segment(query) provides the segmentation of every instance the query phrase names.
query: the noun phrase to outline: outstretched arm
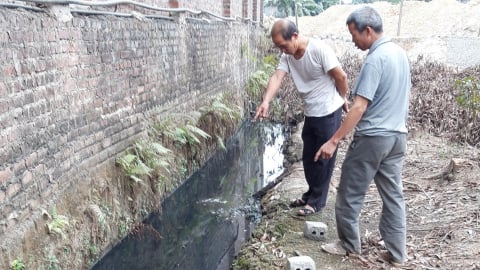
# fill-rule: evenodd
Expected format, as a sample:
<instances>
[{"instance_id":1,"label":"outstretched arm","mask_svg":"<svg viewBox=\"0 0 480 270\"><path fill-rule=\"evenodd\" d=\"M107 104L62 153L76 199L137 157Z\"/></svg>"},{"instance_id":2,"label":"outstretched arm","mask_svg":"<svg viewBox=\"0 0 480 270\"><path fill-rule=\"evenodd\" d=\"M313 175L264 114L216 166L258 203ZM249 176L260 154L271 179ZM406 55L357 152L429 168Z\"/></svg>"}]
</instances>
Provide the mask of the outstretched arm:
<instances>
[{"instance_id":1,"label":"outstretched arm","mask_svg":"<svg viewBox=\"0 0 480 270\"><path fill-rule=\"evenodd\" d=\"M253 119L254 121L258 119L259 118L265 118L268 116L269 106L270 101L275 97L281 85L284 78L287 73L283 70L277 69L270 79L269 80L266 90L264 94L262 102L257 109L255 115Z\"/></svg>"},{"instance_id":2,"label":"outstretched arm","mask_svg":"<svg viewBox=\"0 0 480 270\"><path fill-rule=\"evenodd\" d=\"M360 120L367 108L369 103L369 100L361 96L356 96L352 106L346 116L340 127L332 137L324 144L320 148L317 152L313 160L316 161L320 158L324 159L328 159L332 157L335 151L340 140L342 139L353 130Z\"/></svg>"}]
</instances>

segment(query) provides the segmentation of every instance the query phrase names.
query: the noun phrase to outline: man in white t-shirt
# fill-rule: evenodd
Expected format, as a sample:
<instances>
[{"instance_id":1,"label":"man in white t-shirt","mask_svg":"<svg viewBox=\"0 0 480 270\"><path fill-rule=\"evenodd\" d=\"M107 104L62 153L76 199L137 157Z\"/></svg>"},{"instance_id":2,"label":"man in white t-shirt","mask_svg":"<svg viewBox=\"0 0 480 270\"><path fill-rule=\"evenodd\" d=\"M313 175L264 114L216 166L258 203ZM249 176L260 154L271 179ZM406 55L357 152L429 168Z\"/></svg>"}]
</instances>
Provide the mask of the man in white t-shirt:
<instances>
[{"instance_id":1,"label":"man in white t-shirt","mask_svg":"<svg viewBox=\"0 0 480 270\"><path fill-rule=\"evenodd\" d=\"M330 182L335 162L336 152L331 158L314 161L315 151L326 142L336 131L341 124L342 110L348 111L348 105L346 97L348 89L347 76L341 67L340 63L333 50L321 40L306 37L300 34L295 24L288 20L282 19L276 21L272 27L271 34L273 43L283 52L278 67L268 83L262 102L257 109L254 119L268 117L269 103L276 95L286 74L290 74L303 101L305 119L302 134L304 144L302 157L305 176L309 189L299 198L291 202L291 207L302 207L296 215L307 216L317 213L325 206Z\"/></svg>"}]
</instances>

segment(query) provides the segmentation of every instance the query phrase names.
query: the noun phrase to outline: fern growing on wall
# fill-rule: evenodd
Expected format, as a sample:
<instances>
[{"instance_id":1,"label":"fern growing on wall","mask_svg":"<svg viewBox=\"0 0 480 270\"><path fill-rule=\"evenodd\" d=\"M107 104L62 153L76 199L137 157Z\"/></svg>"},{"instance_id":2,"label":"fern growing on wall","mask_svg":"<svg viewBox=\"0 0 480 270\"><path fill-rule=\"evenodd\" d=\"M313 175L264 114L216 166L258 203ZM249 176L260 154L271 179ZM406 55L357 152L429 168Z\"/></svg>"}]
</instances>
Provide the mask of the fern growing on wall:
<instances>
[{"instance_id":1,"label":"fern growing on wall","mask_svg":"<svg viewBox=\"0 0 480 270\"><path fill-rule=\"evenodd\" d=\"M163 170L169 171L169 166L170 168L172 158L170 150L159 143L146 139L137 141L127 150L125 154L117 159L117 163L121 166L127 176L132 180L137 183L143 182L142 177L147 176L152 176L152 172Z\"/></svg>"},{"instance_id":2,"label":"fern growing on wall","mask_svg":"<svg viewBox=\"0 0 480 270\"><path fill-rule=\"evenodd\" d=\"M145 184L145 179L154 179L158 185L156 189L166 192L174 187L175 183L185 178L203 162L207 159L208 153L218 148L225 149L224 141L233 131L242 118L243 112L242 108L236 103L239 99L229 94L221 94L211 99L209 103L196 111L186 114L172 113L168 115L153 115L147 132L147 136L137 141L125 151L123 155L117 158L116 162L127 176L135 183Z\"/></svg>"}]
</instances>

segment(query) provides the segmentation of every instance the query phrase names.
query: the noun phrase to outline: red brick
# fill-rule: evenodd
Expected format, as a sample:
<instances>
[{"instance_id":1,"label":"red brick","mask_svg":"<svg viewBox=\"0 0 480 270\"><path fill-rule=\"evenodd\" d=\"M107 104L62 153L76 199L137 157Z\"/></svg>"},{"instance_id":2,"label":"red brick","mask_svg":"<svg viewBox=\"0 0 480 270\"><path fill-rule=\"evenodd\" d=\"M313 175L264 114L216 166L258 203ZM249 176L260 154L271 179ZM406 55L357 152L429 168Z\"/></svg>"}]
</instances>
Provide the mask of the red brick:
<instances>
[{"instance_id":1,"label":"red brick","mask_svg":"<svg viewBox=\"0 0 480 270\"><path fill-rule=\"evenodd\" d=\"M176 0L169 0L169 4L170 8L179 8L179 6L180 6L178 1Z\"/></svg>"}]
</instances>

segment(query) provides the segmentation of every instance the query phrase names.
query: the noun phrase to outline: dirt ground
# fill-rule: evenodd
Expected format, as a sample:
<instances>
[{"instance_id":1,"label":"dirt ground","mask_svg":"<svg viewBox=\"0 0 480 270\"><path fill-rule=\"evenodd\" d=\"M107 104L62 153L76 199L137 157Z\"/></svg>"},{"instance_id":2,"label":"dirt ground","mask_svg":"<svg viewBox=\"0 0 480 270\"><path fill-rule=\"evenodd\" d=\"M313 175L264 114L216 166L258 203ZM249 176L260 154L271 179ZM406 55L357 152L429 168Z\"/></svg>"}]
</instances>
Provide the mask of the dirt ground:
<instances>
[{"instance_id":1,"label":"dirt ground","mask_svg":"<svg viewBox=\"0 0 480 270\"><path fill-rule=\"evenodd\" d=\"M404 191L407 208L407 240L408 262L399 269L480 269L480 166L479 149L467 146L455 145L445 139L418 132L410 135L408 142L408 151L403 173ZM337 240L334 213L334 204L340 169L348 143L345 139L339 149L337 163L332 180L327 206L321 213L307 218L295 217L295 210L288 206L289 201L300 196L307 188L304 178L301 162L295 162L278 185L267 193L263 198L264 216L251 240L242 250L234 265L233 269L287 269L287 258L299 255L309 256L315 261L317 269L395 269L378 257L378 253L384 250L378 230L378 221L382 203L373 183L366 196L360 219L363 251L360 256L343 257L330 255L322 252L320 246L326 242ZM324 222L328 227L326 241L309 240L303 236L304 224L306 220ZM296 149L302 148L299 142L295 141Z\"/></svg>"}]
</instances>

